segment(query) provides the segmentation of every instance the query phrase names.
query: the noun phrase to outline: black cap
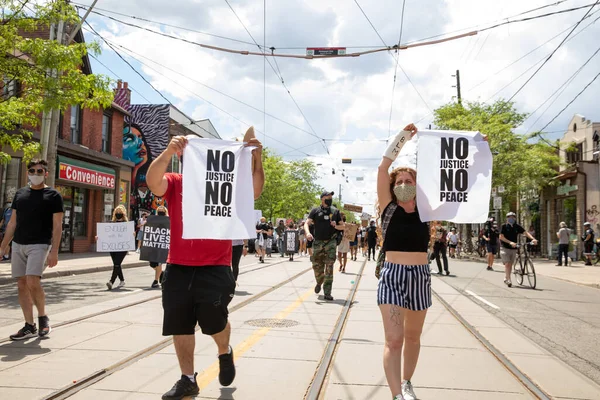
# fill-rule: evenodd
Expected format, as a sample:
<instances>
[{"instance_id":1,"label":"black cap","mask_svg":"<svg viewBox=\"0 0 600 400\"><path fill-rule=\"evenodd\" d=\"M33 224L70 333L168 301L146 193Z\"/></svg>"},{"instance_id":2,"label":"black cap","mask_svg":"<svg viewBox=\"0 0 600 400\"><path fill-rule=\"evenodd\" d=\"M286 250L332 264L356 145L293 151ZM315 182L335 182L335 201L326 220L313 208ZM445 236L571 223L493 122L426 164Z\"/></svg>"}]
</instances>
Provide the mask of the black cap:
<instances>
[{"instance_id":1,"label":"black cap","mask_svg":"<svg viewBox=\"0 0 600 400\"><path fill-rule=\"evenodd\" d=\"M330 195L333 196L334 194L333 190L332 192L325 191L321 194L320 198L322 199L323 197L330 196Z\"/></svg>"}]
</instances>

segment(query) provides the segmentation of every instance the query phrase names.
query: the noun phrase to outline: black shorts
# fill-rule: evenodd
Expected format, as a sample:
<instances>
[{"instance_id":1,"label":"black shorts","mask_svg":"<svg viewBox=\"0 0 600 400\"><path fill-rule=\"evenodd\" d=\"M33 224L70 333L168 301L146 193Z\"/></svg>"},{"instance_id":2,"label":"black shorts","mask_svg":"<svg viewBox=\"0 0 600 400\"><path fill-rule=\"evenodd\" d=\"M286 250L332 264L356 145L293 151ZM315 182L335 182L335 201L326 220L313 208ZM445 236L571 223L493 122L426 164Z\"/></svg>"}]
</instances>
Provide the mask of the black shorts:
<instances>
[{"instance_id":1,"label":"black shorts","mask_svg":"<svg viewBox=\"0 0 600 400\"><path fill-rule=\"evenodd\" d=\"M167 264L162 283L162 303L164 312L163 323L163 336L180 335L191 335L195 333L196 323L200 326L203 334L212 335L219 333L226 327L228 320L228 305L234 296L235 288L235 282L231 268L227 266L207 266L195 267Z\"/></svg>"},{"instance_id":2,"label":"black shorts","mask_svg":"<svg viewBox=\"0 0 600 400\"><path fill-rule=\"evenodd\" d=\"M455 249L457 248L457 244L449 244L449 248Z\"/></svg>"},{"instance_id":3,"label":"black shorts","mask_svg":"<svg viewBox=\"0 0 600 400\"><path fill-rule=\"evenodd\" d=\"M314 240L310 241L307 241L307 248L312 248L313 246Z\"/></svg>"},{"instance_id":4,"label":"black shorts","mask_svg":"<svg viewBox=\"0 0 600 400\"><path fill-rule=\"evenodd\" d=\"M155 262L149 262L150 266L150 267L155 268L159 266L160 265L162 264Z\"/></svg>"},{"instance_id":5,"label":"black shorts","mask_svg":"<svg viewBox=\"0 0 600 400\"><path fill-rule=\"evenodd\" d=\"M584 242L584 252L587 253L593 253L594 242Z\"/></svg>"}]
</instances>

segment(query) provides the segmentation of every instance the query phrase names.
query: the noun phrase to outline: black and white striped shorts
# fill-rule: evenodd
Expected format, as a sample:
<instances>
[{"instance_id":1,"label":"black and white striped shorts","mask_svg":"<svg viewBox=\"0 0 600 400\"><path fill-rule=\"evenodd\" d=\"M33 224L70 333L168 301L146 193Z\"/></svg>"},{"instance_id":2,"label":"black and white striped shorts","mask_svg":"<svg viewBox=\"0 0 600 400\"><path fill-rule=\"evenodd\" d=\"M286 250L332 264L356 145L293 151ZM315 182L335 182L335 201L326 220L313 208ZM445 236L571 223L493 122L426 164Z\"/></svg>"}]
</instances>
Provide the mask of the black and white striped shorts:
<instances>
[{"instance_id":1,"label":"black and white striped shorts","mask_svg":"<svg viewBox=\"0 0 600 400\"><path fill-rule=\"evenodd\" d=\"M391 263L386 261L382 268L378 288L378 293L377 297L378 305L387 304L393 304L410 310L417 311L424 310L432 306L431 287L431 278L430 269L428 264L420 265L403 265Z\"/></svg>"}]
</instances>

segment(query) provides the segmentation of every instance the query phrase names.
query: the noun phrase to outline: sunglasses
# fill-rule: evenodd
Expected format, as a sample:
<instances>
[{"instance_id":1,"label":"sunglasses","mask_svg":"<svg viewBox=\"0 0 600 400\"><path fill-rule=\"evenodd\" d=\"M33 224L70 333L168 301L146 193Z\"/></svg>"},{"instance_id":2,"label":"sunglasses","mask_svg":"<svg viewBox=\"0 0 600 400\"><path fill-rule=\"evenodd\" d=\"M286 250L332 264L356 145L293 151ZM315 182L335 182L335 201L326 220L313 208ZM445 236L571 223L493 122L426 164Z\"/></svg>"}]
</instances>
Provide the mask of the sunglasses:
<instances>
[{"instance_id":1,"label":"sunglasses","mask_svg":"<svg viewBox=\"0 0 600 400\"><path fill-rule=\"evenodd\" d=\"M43 175L46 172L45 169L38 169L30 168L29 170L28 168L28 173L31 174Z\"/></svg>"}]
</instances>

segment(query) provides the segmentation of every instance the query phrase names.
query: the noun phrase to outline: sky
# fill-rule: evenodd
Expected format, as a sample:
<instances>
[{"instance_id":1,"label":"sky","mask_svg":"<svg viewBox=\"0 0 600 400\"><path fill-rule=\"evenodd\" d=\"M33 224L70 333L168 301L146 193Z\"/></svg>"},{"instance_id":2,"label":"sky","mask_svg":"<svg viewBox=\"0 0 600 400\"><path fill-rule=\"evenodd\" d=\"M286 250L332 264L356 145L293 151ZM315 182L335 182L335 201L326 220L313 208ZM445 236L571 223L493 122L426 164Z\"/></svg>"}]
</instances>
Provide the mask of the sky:
<instances>
[{"instance_id":1,"label":"sky","mask_svg":"<svg viewBox=\"0 0 600 400\"><path fill-rule=\"evenodd\" d=\"M255 41L278 53L304 55L307 47L346 47L348 52L362 51L383 46L416 42L437 35L471 31L502 22L595 3L591 0L570 0L519 16L523 12L554 3L558 0L501 1L485 0L384 0L372 1L358 0L363 12L354 0L228 0L240 22L225 0L98 0L95 10L105 15L90 14L88 21L125 59L177 107L194 119L209 118L223 139L239 136L252 124L263 144L288 160L308 158L318 164L320 184L338 195L341 187L343 202L365 206L365 212L374 213L376 171L388 138L413 121L422 130L433 124L433 110L456 99L456 70L460 70L462 100L491 102L512 97L587 12L588 8L536 20L505 25L473 36L434 45L341 59L317 60L281 58L271 59L263 57L228 53L199 47L183 40L237 50L258 51ZM600 72L600 56L594 57L562 91L561 86L596 52L600 33L600 4L514 99L518 111L532 114L515 132L522 134L541 129ZM132 104L165 104L165 100L116 55L114 51L85 28L86 41L100 41L103 53L92 61L93 71L127 81L132 89ZM545 129L548 139L560 138L575 113L600 122L599 79ZM106 18L106 15L181 39L176 40ZM76 0L74 4L89 5L93 0ZM417 146L410 142L405 152L414 152ZM341 164L341 158L352 158L352 164ZM155 23L129 17L145 18Z\"/></svg>"}]
</instances>

